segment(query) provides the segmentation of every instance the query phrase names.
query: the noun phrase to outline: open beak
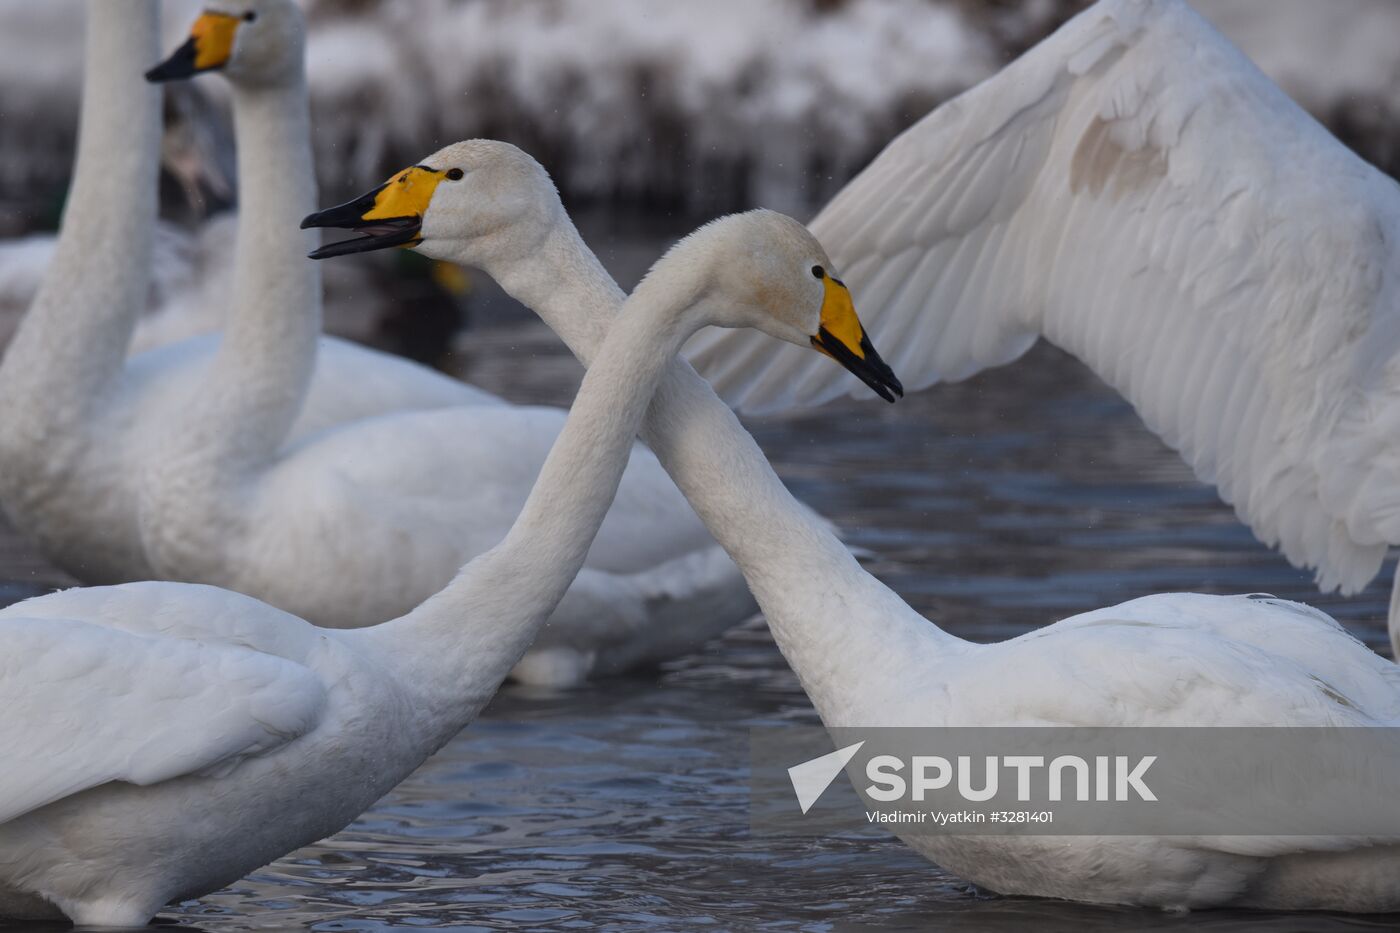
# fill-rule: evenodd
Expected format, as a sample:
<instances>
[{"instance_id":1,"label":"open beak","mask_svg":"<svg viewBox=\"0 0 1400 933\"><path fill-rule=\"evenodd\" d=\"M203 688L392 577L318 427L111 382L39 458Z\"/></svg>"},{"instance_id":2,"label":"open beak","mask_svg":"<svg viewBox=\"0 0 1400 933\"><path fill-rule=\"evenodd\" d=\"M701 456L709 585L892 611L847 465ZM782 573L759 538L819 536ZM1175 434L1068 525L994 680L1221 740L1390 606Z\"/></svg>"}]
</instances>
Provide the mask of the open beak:
<instances>
[{"instance_id":1,"label":"open beak","mask_svg":"<svg viewBox=\"0 0 1400 933\"><path fill-rule=\"evenodd\" d=\"M434 190L443 177L443 172L419 164L401 171L381 186L354 200L307 216L301 223L301 229L321 227L344 229L364 234L359 237L325 245L309 254L310 259L321 259L394 247L412 248L420 243L422 222Z\"/></svg>"},{"instance_id":2,"label":"open beak","mask_svg":"<svg viewBox=\"0 0 1400 933\"><path fill-rule=\"evenodd\" d=\"M878 355L865 332L854 310L849 291L844 284L830 275L826 275L823 280L826 291L822 307L818 334L810 338L813 347L833 359L856 376L882 398L891 403L905 394L902 385L891 369Z\"/></svg>"},{"instance_id":3,"label":"open beak","mask_svg":"<svg viewBox=\"0 0 1400 933\"><path fill-rule=\"evenodd\" d=\"M188 40L167 59L146 72L145 79L156 83L187 79L199 73L224 67L232 56L235 36L242 19L232 14L206 11L196 20Z\"/></svg>"}]
</instances>

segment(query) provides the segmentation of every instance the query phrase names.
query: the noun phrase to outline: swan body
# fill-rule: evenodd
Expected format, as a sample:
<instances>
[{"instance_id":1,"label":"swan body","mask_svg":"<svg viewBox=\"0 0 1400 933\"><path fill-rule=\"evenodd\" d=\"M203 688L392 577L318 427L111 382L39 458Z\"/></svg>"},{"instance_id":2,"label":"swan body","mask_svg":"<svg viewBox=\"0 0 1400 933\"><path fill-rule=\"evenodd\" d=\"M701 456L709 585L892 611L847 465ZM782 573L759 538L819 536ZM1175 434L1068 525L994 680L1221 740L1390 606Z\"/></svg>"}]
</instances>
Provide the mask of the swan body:
<instances>
[{"instance_id":1,"label":"swan body","mask_svg":"<svg viewBox=\"0 0 1400 933\"><path fill-rule=\"evenodd\" d=\"M178 480L155 468L142 518L149 552L162 569L253 595L325 627L361 627L400 615L446 584L463 561L492 547L510 526L565 419L557 408L500 405L397 413L340 426L286 448L273 463L216 503L190 502ZM514 676L521 681L562 685L683 654L754 612L754 603L736 569L710 537L650 452L636 446L614 503L574 584Z\"/></svg>"},{"instance_id":2,"label":"swan body","mask_svg":"<svg viewBox=\"0 0 1400 933\"><path fill-rule=\"evenodd\" d=\"M62 460L35 464L28 483L6 484L5 507L54 562L78 579L110 583L158 575L140 541L139 498L141 476L169 429L186 412L218 350L219 336L212 334L152 350L132 358L123 369L109 397L100 401L66 448L72 452ZM291 440L316 436L341 423L360 420L365 414L357 399L362 390L377 388L386 407L398 402L398 409L410 409L430 397L427 392L405 391L419 366L402 362L407 380L391 376L402 361L343 341L327 341L321 346L322 358L336 360L311 383L307 404L290 432ZM370 354L384 357L386 367L367 367L361 376L355 367ZM459 383L444 378L442 407L461 408L446 399ZM477 405L491 409L506 404L484 393ZM0 471L2 485L10 475Z\"/></svg>"},{"instance_id":3,"label":"swan body","mask_svg":"<svg viewBox=\"0 0 1400 933\"><path fill-rule=\"evenodd\" d=\"M793 220L764 211L719 220L694 234L659 262L636 292L581 390L527 502L503 540L467 564L449 584L409 614L382 625L352 630L324 630L249 597L200 584L152 583L70 590L0 610L0 736L8 755L0 780L0 910L9 917L38 918L62 914L80 925L142 925L170 899L193 897L224 886L254 868L343 827L476 716L544 624L581 565L630 458L633 437L661 372L689 335L707 323L761 327L779 339L805 342L816 335L832 299L807 273L820 248Z\"/></svg>"},{"instance_id":4,"label":"swan body","mask_svg":"<svg viewBox=\"0 0 1400 933\"><path fill-rule=\"evenodd\" d=\"M1377 575L1389 546L1400 543L1400 280L1400 186L1349 151L1284 94L1182 0L1101 0L993 78L933 112L889 145L811 224L867 305L873 337L893 349L892 363L919 388L1019 358L1040 336L1076 355L1132 403L1148 425L1229 502L1255 534L1297 566L1315 569L1320 588L1355 593ZM746 357L741 337L702 335L688 353L726 399L752 412L839 396L853 385L783 351L759 367Z\"/></svg>"},{"instance_id":5,"label":"swan body","mask_svg":"<svg viewBox=\"0 0 1400 933\"><path fill-rule=\"evenodd\" d=\"M242 0L203 14L187 44L149 74L163 81L218 67L232 83L245 214L258 231L239 245L242 264L232 317L214 362L189 407L166 424L140 494L143 547L161 578L211 584L253 595L321 626L359 627L397 617L443 587L462 563L495 545L514 519L564 421L564 412L549 408L482 404L400 412L349 421L287 446L280 442L285 423L295 414L319 327L319 267L305 259L312 235L298 230L313 190L302 57L302 15L291 0ZM754 605L741 576L707 532L651 454L638 446L573 591L561 602L547 631L516 672L517 679L561 685L658 661L689 650L753 613ZM492 190L474 177L483 205L491 205ZM496 205L508 231L514 225L504 205ZM530 273L543 279L556 272L543 265ZM232 36L219 48L208 43L218 35ZM233 34L214 28L227 21Z\"/></svg>"},{"instance_id":6,"label":"swan body","mask_svg":"<svg viewBox=\"0 0 1400 933\"><path fill-rule=\"evenodd\" d=\"M742 570L784 655L827 726L1391 726L1400 724L1400 668L1372 653L1327 616L1305 606L1272 599L1177 594L1152 596L1081 615L1003 643L980 646L941 631L860 566L827 526L794 500L732 412L686 362L677 360L663 377L643 425L642 436L713 534ZM907 837L909 845L961 876L998 892L1167 908L1245 907L1371 911L1400 909L1400 849L1395 840L1341 837L1241 838ZM434 194L418 225L416 250L439 260L480 264L483 250L492 253L491 272L539 314L587 365L594 359L616 309L609 279L581 244L547 179L537 167L533 176L521 169L512 196L520 211L537 217L530 256L573 269L551 289L530 292L528 279L513 279L509 251L480 242L472 210ZM364 249L364 239L326 248Z\"/></svg>"},{"instance_id":7,"label":"swan body","mask_svg":"<svg viewBox=\"0 0 1400 933\"><path fill-rule=\"evenodd\" d=\"M61 231L34 301L0 364L0 500L14 525L37 542L51 561L85 582L109 583L157 576L141 542L138 518L139 477L155 451L161 430L189 406L217 355L220 339L209 334L125 358L135 320L148 305L155 221L159 96L139 77L157 57L157 6L150 0L115 0L89 6L83 111L74 181ZM501 403L489 394L403 360L326 337L304 402L285 436L291 442L339 423L398 410Z\"/></svg>"},{"instance_id":8,"label":"swan body","mask_svg":"<svg viewBox=\"0 0 1400 933\"><path fill-rule=\"evenodd\" d=\"M1070 618L1016 639L994 645L950 644L913 629L888 659L898 665L885 673L900 686L882 696L876 689L827 698L824 722L920 726L1033 725L1112 726L1244 726L1335 727L1400 725L1400 668L1370 651L1325 614L1299 604L1265 598L1170 594L1147 597ZM1134 904L1180 909L1225 906L1382 912L1400 906L1400 839L1302 836L1157 838L1147 837L944 837L913 833L904 841L939 865L995 891L1105 903Z\"/></svg>"}]
</instances>

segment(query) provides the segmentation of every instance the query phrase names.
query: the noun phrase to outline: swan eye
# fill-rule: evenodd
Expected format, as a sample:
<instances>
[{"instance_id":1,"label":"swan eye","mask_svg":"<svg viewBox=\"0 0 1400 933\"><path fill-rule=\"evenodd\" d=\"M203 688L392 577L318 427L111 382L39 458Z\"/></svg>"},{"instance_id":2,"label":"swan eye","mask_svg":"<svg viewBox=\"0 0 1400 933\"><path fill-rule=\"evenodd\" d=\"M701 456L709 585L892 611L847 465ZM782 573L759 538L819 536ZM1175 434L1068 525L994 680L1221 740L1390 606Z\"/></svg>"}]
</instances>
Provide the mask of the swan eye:
<instances>
[{"instance_id":1,"label":"swan eye","mask_svg":"<svg viewBox=\"0 0 1400 933\"><path fill-rule=\"evenodd\" d=\"M813 276L818 279L823 279L825 276L825 271L821 265L814 265L811 269Z\"/></svg>"},{"instance_id":2,"label":"swan eye","mask_svg":"<svg viewBox=\"0 0 1400 933\"><path fill-rule=\"evenodd\" d=\"M456 181L464 177L464 173L462 169L453 167L445 173L445 177L449 180Z\"/></svg>"},{"instance_id":3,"label":"swan eye","mask_svg":"<svg viewBox=\"0 0 1400 933\"><path fill-rule=\"evenodd\" d=\"M246 22L254 22L257 18L257 13L253 11L249 11L244 14L243 19Z\"/></svg>"}]
</instances>

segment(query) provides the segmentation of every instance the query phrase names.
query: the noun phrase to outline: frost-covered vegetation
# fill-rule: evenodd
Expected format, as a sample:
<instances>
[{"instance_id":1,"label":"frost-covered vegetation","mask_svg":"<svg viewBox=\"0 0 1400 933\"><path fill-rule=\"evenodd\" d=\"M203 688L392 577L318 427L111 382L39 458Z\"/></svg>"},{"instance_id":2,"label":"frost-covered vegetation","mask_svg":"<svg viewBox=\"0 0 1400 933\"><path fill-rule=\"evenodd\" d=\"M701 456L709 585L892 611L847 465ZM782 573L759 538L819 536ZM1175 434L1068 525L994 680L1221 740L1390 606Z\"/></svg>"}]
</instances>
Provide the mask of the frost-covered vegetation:
<instances>
[{"instance_id":1,"label":"frost-covered vegetation","mask_svg":"<svg viewBox=\"0 0 1400 933\"><path fill-rule=\"evenodd\" d=\"M441 143L476 135L510 138L542 158L572 200L624 200L677 211L708 213L760 203L802 213L821 203L893 135L939 102L985 77L1084 5L1080 0L372 0L306 0L312 27L308 56L314 103L318 165L327 197L360 188ZM1195 0L1261 67L1367 157L1394 173L1400 168L1400 2L1377 0ZM81 0L0 3L0 235L52 225L67 173L76 114L81 46ZM175 124L166 157L188 187L193 161L228 169L227 137ZM166 3L166 27L172 48L195 14L196 4ZM173 105L188 123L206 121L202 109L177 96ZM223 85L212 77L196 84L217 103Z\"/></svg>"}]
</instances>

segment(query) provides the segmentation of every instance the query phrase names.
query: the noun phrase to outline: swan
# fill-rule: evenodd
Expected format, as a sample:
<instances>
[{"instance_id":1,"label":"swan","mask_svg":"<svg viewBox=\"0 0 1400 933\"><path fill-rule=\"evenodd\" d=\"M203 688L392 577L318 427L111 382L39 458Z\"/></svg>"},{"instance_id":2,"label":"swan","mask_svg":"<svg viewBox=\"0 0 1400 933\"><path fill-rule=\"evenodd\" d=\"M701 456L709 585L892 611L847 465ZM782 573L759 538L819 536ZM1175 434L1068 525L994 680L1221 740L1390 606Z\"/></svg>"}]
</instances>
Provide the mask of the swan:
<instances>
[{"instance_id":1,"label":"swan","mask_svg":"<svg viewBox=\"0 0 1400 933\"><path fill-rule=\"evenodd\" d=\"M321 626L356 628L401 615L444 586L463 562L493 546L514 520L565 417L557 408L497 405L453 406L353 420L289 446L281 444L315 348L317 276L304 273L310 235L297 229L314 188L308 140L301 12L290 0L240 0L203 14L185 45L148 75L162 80L220 68L233 85L246 211L255 211L236 307L219 355L195 399L171 419L142 480L139 517L143 547L158 578L214 585L248 594ZM513 675L524 682L566 685L685 653L756 611L742 577L706 531L650 453L639 447L583 570L544 634ZM475 177L463 185L490 199L490 178Z\"/></svg>"},{"instance_id":2,"label":"swan","mask_svg":"<svg viewBox=\"0 0 1400 933\"><path fill-rule=\"evenodd\" d=\"M1400 539L1400 187L1335 140L1182 0L1101 0L990 80L934 111L898 138L826 206L811 224L865 302L872 334L893 351L891 361L916 389L1014 361L1041 336L1077 357L1130 401L1146 423L1233 507L1258 538L1301 568L1314 569L1320 589L1356 593L1378 574L1388 549ZM753 413L828 400L854 387L782 352L757 365L738 338L700 335L686 353L728 402ZM1397 575L1389 615L1393 651L1400 659L1400 582Z\"/></svg>"},{"instance_id":3,"label":"swan","mask_svg":"<svg viewBox=\"0 0 1400 933\"><path fill-rule=\"evenodd\" d=\"M601 350L518 518L500 543L469 562L444 589L401 618L365 629L324 630L249 597L199 584L147 583L73 590L25 601L0 612L0 741L8 755L0 777L0 916L41 917L57 911L78 924L139 925L166 903L210 892L285 853L341 829L476 717L541 628L580 566L630 459L635 431L666 363L695 330L707 324L758 327L778 339L822 348L879 379L879 358L831 335L831 321L859 331L848 294L810 276L825 256L803 227L783 215L760 211L715 220L673 248L637 288Z\"/></svg>"},{"instance_id":4,"label":"swan","mask_svg":"<svg viewBox=\"0 0 1400 933\"><path fill-rule=\"evenodd\" d=\"M641 433L710 530L741 568L784 655L827 727L1024 725L1107 726L1400 726L1400 668L1367 649L1329 617L1309 607L1272 599L1181 594L1157 595L1073 617L1018 638L988 645L965 642L937 628L861 567L839 540L792 497L732 412L686 362L677 360L662 378ZM1236 838L940 837L910 835L905 842L943 867L996 892L1176 909L1234 906L1286 909L1391 910L1400 908L1400 848L1341 837L1257 837L1243 850ZM576 233L542 169L517 172L509 200L526 219L508 239L500 236L495 208L437 174L449 164L480 172L481 143L463 143L443 150L395 183L319 217L316 222L364 232L317 254L344 254L404 243L433 259L482 267L540 315L585 364L595 364L619 303L615 287ZM834 356L859 356L870 341L850 317ZM899 394L893 378L850 366L880 394ZM811 271L825 283L838 283L837 268L826 261ZM528 274L531 262L559 271L549 277Z\"/></svg>"},{"instance_id":5,"label":"swan","mask_svg":"<svg viewBox=\"0 0 1400 933\"><path fill-rule=\"evenodd\" d=\"M38 290L0 365L0 501L15 527L36 541L48 558L81 581L107 583L156 577L142 545L137 517L140 476L168 422L196 396L221 344L216 333L125 358L133 327L148 302L159 158L159 92L140 77L158 55L158 4L151 0L113 0L87 5L82 111L75 171L60 234ZM396 410L499 402L479 390L406 361L338 340L324 339L306 400L287 437L294 441L341 422Z\"/></svg>"}]
</instances>

